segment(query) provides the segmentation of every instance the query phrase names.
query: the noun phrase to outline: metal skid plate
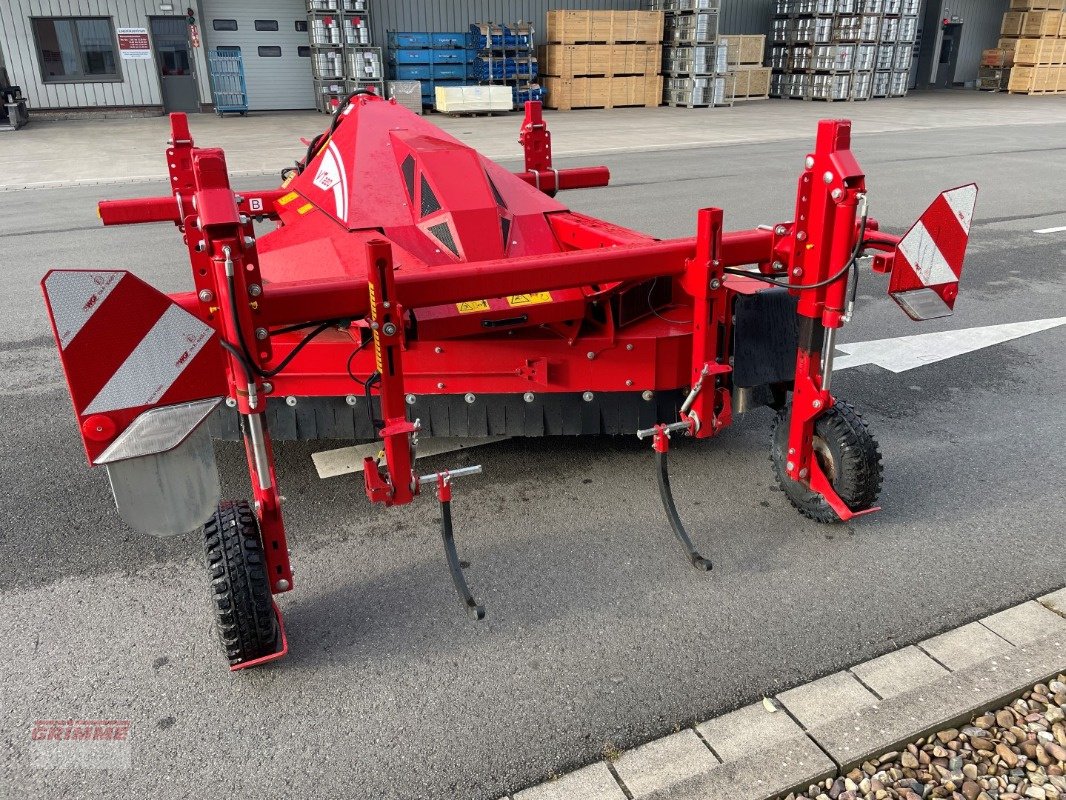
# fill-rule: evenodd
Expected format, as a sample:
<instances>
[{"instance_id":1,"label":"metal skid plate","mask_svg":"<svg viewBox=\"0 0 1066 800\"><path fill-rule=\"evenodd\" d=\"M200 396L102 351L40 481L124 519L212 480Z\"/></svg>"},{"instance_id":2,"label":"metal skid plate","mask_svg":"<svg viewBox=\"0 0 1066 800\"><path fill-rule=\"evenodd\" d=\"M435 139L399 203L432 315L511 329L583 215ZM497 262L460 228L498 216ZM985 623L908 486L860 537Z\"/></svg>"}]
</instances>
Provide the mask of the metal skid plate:
<instances>
[{"instance_id":1,"label":"metal skid plate","mask_svg":"<svg viewBox=\"0 0 1066 800\"><path fill-rule=\"evenodd\" d=\"M209 427L203 424L179 446L167 452L117 461L106 465L117 508L124 521L135 529L156 536L173 536L193 531L202 525L214 512L220 497L220 484Z\"/></svg>"}]
</instances>

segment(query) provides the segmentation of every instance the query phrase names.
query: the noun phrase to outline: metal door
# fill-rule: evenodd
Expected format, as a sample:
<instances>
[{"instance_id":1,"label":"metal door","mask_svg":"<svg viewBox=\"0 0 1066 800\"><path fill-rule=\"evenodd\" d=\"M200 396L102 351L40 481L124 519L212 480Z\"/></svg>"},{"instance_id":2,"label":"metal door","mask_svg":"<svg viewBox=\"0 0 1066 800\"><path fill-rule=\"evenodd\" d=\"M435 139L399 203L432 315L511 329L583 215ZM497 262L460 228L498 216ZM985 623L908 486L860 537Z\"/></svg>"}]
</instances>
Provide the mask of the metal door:
<instances>
[{"instance_id":1,"label":"metal door","mask_svg":"<svg viewBox=\"0 0 1066 800\"><path fill-rule=\"evenodd\" d=\"M937 84L946 88L952 88L955 84L956 69L961 41L962 29L962 23L949 23L944 26L938 62Z\"/></svg>"},{"instance_id":2,"label":"metal door","mask_svg":"<svg viewBox=\"0 0 1066 800\"><path fill-rule=\"evenodd\" d=\"M163 107L166 112L200 112L199 95L189 34L189 25L184 17L150 17L151 29L156 62L161 86Z\"/></svg>"}]
</instances>

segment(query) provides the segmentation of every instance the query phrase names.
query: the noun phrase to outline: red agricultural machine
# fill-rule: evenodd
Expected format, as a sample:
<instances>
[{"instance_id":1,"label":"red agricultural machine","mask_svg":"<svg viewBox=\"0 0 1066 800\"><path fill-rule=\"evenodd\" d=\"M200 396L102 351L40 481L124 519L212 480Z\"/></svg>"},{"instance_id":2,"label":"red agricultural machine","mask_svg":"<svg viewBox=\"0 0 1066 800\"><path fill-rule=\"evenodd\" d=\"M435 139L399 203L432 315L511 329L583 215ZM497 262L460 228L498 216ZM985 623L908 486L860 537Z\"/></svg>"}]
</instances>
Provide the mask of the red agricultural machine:
<instances>
[{"instance_id":1,"label":"red agricultural machine","mask_svg":"<svg viewBox=\"0 0 1066 800\"><path fill-rule=\"evenodd\" d=\"M194 147L185 115L173 114L168 157L170 196L99 203L104 225L173 222L182 233L191 262L194 291L167 296L125 270L50 271L43 287L89 463L106 466L119 512L134 528L157 535L176 535L202 527L220 637L233 670L279 658L288 648L274 596L294 588L271 438L381 440L379 455L364 460L366 497L385 506L407 504L431 488L440 504L444 551L461 602L475 619L484 615L468 587L453 538L450 506L454 481L481 468L418 473L419 436L633 434L650 440L657 456L659 488L670 525L691 564L706 571L712 564L697 552L674 506L666 465L671 437L712 438L739 413L761 404L776 408L771 457L778 482L799 512L825 523L873 512L883 475L879 448L858 413L831 394L835 334L852 315L861 256L871 250L873 271L890 273L889 293L914 320L952 313L977 190L972 184L943 193L903 238L885 234L868 215L864 177L850 150L850 122L823 121L801 171L792 221L728 232L718 207L698 210L695 237L665 241L572 211L554 198L559 190L608 185L607 168L555 169L539 103L528 103L521 133L526 169L513 174L392 101L362 91L349 97L277 189L235 193L222 150ZM253 501L220 501L211 435L244 439ZM275 229L257 237L255 223L270 220Z\"/></svg>"}]
</instances>

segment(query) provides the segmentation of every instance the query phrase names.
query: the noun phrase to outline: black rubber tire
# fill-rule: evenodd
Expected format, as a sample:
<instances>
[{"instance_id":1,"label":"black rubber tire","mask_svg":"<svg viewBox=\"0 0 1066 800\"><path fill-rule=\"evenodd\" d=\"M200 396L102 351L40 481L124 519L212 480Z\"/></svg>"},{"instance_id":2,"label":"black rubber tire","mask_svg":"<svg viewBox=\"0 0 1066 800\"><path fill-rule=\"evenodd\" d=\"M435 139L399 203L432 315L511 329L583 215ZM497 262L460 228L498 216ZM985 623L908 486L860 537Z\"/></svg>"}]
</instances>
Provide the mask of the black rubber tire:
<instances>
[{"instance_id":1,"label":"black rubber tire","mask_svg":"<svg viewBox=\"0 0 1066 800\"><path fill-rule=\"evenodd\" d=\"M860 511L873 507L879 495L883 476L882 456L878 444L859 414L848 403L837 402L815 421L814 436L831 458L831 466L826 464L824 458L816 454L834 489L852 511ZM789 423L791 408L790 404L780 410L774 419L771 443L771 460L777 481L790 503L805 516L822 523L840 523L840 518L820 495L787 476L786 469Z\"/></svg>"},{"instance_id":2,"label":"black rubber tire","mask_svg":"<svg viewBox=\"0 0 1066 800\"><path fill-rule=\"evenodd\" d=\"M216 614L216 626L222 647L231 666L275 652L278 632L257 518L247 501L222 501L204 528L204 544L208 571L210 576L212 604Z\"/></svg>"}]
</instances>

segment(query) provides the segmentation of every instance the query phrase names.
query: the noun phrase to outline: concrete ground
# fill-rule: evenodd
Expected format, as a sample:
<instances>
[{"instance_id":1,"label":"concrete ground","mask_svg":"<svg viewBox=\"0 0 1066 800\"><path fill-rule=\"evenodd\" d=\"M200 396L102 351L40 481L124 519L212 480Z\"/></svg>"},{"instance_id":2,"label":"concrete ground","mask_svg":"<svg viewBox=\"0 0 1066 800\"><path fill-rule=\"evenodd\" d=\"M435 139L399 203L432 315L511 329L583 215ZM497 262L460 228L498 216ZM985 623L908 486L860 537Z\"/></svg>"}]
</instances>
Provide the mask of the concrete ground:
<instances>
[{"instance_id":1,"label":"concrete ground","mask_svg":"<svg viewBox=\"0 0 1066 800\"><path fill-rule=\"evenodd\" d=\"M0 324L0 384L7 429L0 441L0 639L0 796L292 796L490 800L598 758L917 641L1060 587L1065 566L1066 473L1061 400L1066 390L1066 327L901 374L866 365L839 374L833 390L863 409L885 452L884 511L846 526L826 528L800 518L775 489L767 460L769 414L755 411L713 442L677 447L672 463L681 512L716 569L709 575L688 568L672 538L656 494L650 449L626 438L514 440L425 464L483 463L487 474L464 484L455 504L458 539L487 620L474 625L458 610L441 553L431 505L372 510L353 479L317 479L306 443L276 447L300 587L282 600L292 653L277 665L242 676L226 672L213 637L196 537L157 540L133 534L115 517L104 474L86 469L36 282L48 268L102 266L132 270L166 291L188 288L187 262L170 226L102 229L95 216L96 187L8 192L0 209L7 284ZM841 335L845 342L1064 316L1066 234L1032 231L1066 225L1066 101L959 93L937 111L927 98L826 107L781 101L719 112L664 113L712 142L723 127L739 144L561 159L561 166L606 162L615 177L611 187L566 195L570 207L663 236L690 234L699 206L722 205L730 229L789 218L795 181L819 115L855 115L855 152L868 173L872 212L891 231L905 228L941 189L976 180L982 187L957 315L916 328L885 295L883 278L864 275L856 321ZM83 126L75 140L95 139L110 152L73 149L62 125L32 127L3 139L3 180L64 173L24 159L67 159L73 176L94 181L142 169L140 149L154 151L164 136L159 120L157 141L133 148L110 121ZM129 719L134 769L113 772L35 768L29 731L35 719L74 717ZM625 116L576 113L551 117L556 150L639 144L613 123ZM274 171L299 154L271 137L259 154L246 151L238 165ZM247 495L238 447L218 446L226 496ZM514 139L518 118L447 120L452 131L499 130L501 149ZM216 130L270 121L204 118L193 129L202 144L217 144ZM114 196L162 193L162 182L107 191Z\"/></svg>"},{"instance_id":2,"label":"concrete ground","mask_svg":"<svg viewBox=\"0 0 1066 800\"><path fill-rule=\"evenodd\" d=\"M627 108L604 111L546 112L556 156L666 150L809 138L812 122L822 117L847 116L865 134L939 129L982 128L991 124L1015 126L1066 122L1066 107L1059 97L1020 96L963 91L927 91L906 98L843 104L810 103L790 101L751 102L711 112L670 108ZM0 152L0 190L84 183L120 183L167 178L161 147L170 134L167 117L103 121L35 121L20 134L3 136ZM223 147L232 172L237 175L275 174L300 155L298 139L311 137L324 128L328 119L315 111L234 116L194 115L193 136L199 145ZM521 158L517 137L520 112L502 116L454 118L439 114L430 116L440 127L494 159Z\"/></svg>"}]
</instances>

